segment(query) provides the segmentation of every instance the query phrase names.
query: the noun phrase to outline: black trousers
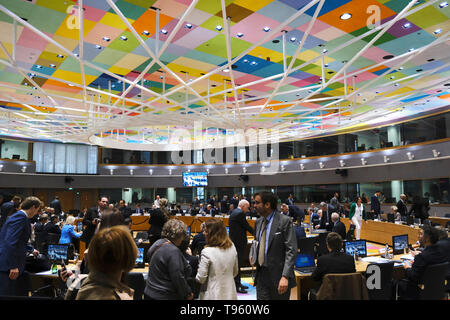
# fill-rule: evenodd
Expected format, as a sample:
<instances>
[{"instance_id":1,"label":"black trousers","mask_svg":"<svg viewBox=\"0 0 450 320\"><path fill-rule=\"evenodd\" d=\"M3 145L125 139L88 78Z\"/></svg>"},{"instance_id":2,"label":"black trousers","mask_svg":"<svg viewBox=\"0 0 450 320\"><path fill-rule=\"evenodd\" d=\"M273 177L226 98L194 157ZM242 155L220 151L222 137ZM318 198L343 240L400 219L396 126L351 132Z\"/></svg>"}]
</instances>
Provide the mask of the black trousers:
<instances>
[{"instance_id":1,"label":"black trousers","mask_svg":"<svg viewBox=\"0 0 450 320\"><path fill-rule=\"evenodd\" d=\"M0 270L0 296L26 296L29 289L26 280L28 275L21 274L16 280L11 280L9 277L9 271L5 272Z\"/></svg>"},{"instance_id":2,"label":"black trousers","mask_svg":"<svg viewBox=\"0 0 450 320\"><path fill-rule=\"evenodd\" d=\"M234 279L236 287L237 290L241 285L241 273L240 269L243 265L244 255L245 248L237 247L236 245L236 249L238 258L238 273Z\"/></svg>"},{"instance_id":3,"label":"black trousers","mask_svg":"<svg viewBox=\"0 0 450 320\"><path fill-rule=\"evenodd\" d=\"M256 288L257 296L257 300L289 300L290 296L290 287L284 294L280 295L278 293L278 282L275 287L270 278L270 274L268 268L262 266L259 270L257 277L257 283Z\"/></svg>"}]
</instances>

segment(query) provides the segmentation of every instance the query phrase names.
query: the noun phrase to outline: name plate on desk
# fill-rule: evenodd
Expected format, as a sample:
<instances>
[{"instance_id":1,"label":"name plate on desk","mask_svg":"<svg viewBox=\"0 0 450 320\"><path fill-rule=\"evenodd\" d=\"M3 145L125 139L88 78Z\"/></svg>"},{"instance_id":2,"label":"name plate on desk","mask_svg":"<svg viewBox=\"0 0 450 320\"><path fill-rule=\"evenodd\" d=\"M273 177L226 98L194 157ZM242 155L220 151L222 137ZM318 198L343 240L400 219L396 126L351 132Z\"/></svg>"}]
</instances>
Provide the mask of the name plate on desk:
<instances>
[{"instance_id":1,"label":"name plate on desk","mask_svg":"<svg viewBox=\"0 0 450 320\"><path fill-rule=\"evenodd\" d=\"M252 220L257 220L257 217L251 217Z\"/></svg>"},{"instance_id":2,"label":"name plate on desk","mask_svg":"<svg viewBox=\"0 0 450 320\"><path fill-rule=\"evenodd\" d=\"M206 214L205 217L211 217L211 214Z\"/></svg>"},{"instance_id":3,"label":"name plate on desk","mask_svg":"<svg viewBox=\"0 0 450 320\"><path fill-rule=\"evenodd\" d=\"M192 216L189 214L185 214L185 216Z\"/></svg>"},{"instance_id":4,"label":"name plate on desk","mask_svg":"<svg viewBox=\"0 0 450 320\"><path fill-rule=\"evenodd\" d=\"M182 216L180 215L182 214L178 213L174 216Z\"/></svg>"},{"instance_id":5,"label":"name plate on desk","mask_svg":"<svg viewBox=\"0 0 450 320\"><path fill-rule=\"evenodd\" d=\"M225 218L229 218L230 216L229 215L225 215Z\"/></svg>"}]
</instances>

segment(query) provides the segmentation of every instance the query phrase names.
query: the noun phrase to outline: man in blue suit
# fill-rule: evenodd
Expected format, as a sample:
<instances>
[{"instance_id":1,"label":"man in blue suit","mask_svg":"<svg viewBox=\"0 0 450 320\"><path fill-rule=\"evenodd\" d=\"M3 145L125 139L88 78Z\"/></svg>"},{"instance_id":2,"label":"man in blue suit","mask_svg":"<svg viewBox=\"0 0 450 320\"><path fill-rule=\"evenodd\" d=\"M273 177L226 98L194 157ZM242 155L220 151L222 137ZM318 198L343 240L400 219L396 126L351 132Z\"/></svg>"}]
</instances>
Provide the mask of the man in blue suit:
<instances>
[{"instance_id":1,"label":"man in blue suit","mask_svg":"<svg viewBox=\"0 0 450 320\"><path fill-rule=\"evenodd\" d=\"M36 256L40 253L31 247L28 243L31 233L31 228L30 221L40 210L42 203L37 197L29 197L21 204L21 208L7 219L0 233L0 296L11 296L20 295L19 289L20 285L21 277L25 268L27 252L31 252Z\"/></svg>"},{"instance_id":2,"label":"man in blue suit","mask_svg":"<svg viewBox=\"0 0 450 320\"><path fill-rule=\"evenodd\" d=\"M379 199L381 195L381 191L376 191L374 195L371 198L371 212L373 212L375 217L378 219L381 213L381 208Z\"/></svg>"}]
</instances>

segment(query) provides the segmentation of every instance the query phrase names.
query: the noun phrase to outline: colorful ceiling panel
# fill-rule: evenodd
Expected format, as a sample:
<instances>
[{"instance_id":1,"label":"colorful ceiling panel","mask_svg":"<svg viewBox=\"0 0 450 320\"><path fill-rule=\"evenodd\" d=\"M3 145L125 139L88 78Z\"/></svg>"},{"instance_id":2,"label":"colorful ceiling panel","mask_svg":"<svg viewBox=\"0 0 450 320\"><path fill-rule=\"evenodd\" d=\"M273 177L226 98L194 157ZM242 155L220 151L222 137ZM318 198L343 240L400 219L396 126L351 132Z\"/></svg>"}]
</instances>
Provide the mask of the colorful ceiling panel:
<instances>
[{"instance_id":1,"label":"colorful ceiling panel","mask_svg":"<svg viewBox=\"0 0 450 320\"><path fill-rule=\"evenodd\" d=\"M0 135L30 139L79 142L142 150L162 150L170 143L172 149L189 148L188 143L219 136L230 137L238 132L261 129L271 130L282 141L346 132L393 123L448 110L449 99L450 51L449 45L450 9L447 1L438 0L115 0L0 0ZM190 134L190 139L172 143L170 137L181 130ZM204 133L197 139L195 135L199 130Z\"/></svg>"}]
</instances>

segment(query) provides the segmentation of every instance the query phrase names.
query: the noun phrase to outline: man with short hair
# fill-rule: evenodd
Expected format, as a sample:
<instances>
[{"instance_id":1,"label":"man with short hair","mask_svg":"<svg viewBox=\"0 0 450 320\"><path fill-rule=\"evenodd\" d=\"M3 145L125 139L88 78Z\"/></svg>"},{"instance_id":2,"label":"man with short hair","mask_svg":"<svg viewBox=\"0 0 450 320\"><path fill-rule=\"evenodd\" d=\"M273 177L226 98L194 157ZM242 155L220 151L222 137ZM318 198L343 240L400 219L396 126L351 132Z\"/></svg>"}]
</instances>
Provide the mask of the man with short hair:
<instances>
[{"instance_id":1,"label":"man with short hair","mask_svg":"<svg viewBox=\"0 0 450 320\"><path fill-rule=\"evenodd\" d=\"M255 237L259 243L257 257L255 283L258 300L288 300L290 295L290 289L296 285L294 273L294 265L297 255L297 243L292 221L290 218L277 212L277 198L272 192L262 192L255 195L255 208L260 216L255 225Z\"/></svg>"},{"instance_id":2,"label":"man with short hair","mask_svg":"<svg viewBox=\"0 0 450 320\"><path fill-rule=\"evenodd\" d=\"M342 252L341 251L343 245L343 241L341 237L338 233L334 232L330 232L327 236L326 240L327 246L329 253L325 255L320 256L317 260L317 264L311 276L314 281L321 282L323 278L326 274L335 273L352 273L356 272L355 264L354 259L352 256Z\"/></svg>"},{"instance_id":3,"label":"man with short hair","mask_svg":"<svg viewBox=\"0 0 450 320\"><path fill-rule=\"evenodd\" d=\"M331 218L331 213L332 213L331 209L326 202L321 202L320 204L320 208L322 211L322 219L326 220L325 221L325 229L329 231L331 231L332 227Z\"/></svg>"},{"instance_id":4,"label":"man with short hair","mask_svg":"<svg viewBox=\"0 0 450 320\"><path fill-rule=\"evenodd\" d=\"M52 201L50 202L49 206L54 209L54 213L58 215L60 215L62 211L61 202L60 204L59 196L56 195Z\"/></svg>"},{"instance_id":5,"label":"man with short hair","mask_svg":"<svg viewBox=\"0 0 450 320\"><path fill-rule=\"evenodd\" d=\"M220 212L223 214L228 214L229 210L229 205L228 196L226 195L224 195L223 199L219 202L220 208Z\"/></svg>"},{"instance_id":6,"label":"man with short hair","mask_svg":"<svg viewBox=\"0 0 450 320\"><path fill-rule=\"evenodd\" d=\"M371 198L371 212L373 212L375 218L379 218L379 217L381 213L381 207L379 199L381 195L381 191L377 190L373 196Z\"/></svg>"},{"instance_id":7,"label":"man with short hair","mask_svg":"<svg viewBox=\"0 0 450 320\"><path fill-rule=\"evenodd\" d=\"M154 208L160 208L160 203L159 205L160 197L161 196L157 195L155 200L154 203Z\"/></svg>"},{"instance_id":8,"label":"man with short hair","mask_svg":"<svg viewBox=\"0 0 450 320\"><path fill-rule=\"evenodd\" d=\"M419 291L418 284L428 266L431 265L443 263L447 261L445 255L441 252L441 248L436 244L439 240L439 233L437 229L427 225L423 225L419 231L419 243L425 248L422 252L415 255L414 261L412 264L407 260L404 261L403 266L406 272L406 279L402 280L398 282L398 294L400 299L405 300L417 300L419 297Z\"/></svg>"},{"instance_id":9,"label":"man with short hair","mask_svg":"<svg viewBox=\"0 0 450 320\"><path fill-rule=\"evenodd\" d=\"M398 210L398 212L401 216L402 220L406 221L406 217L408 213L408 211L406 203L407 197L405 194L401 194L400 196L400 200L398 201L396 205Z\"/></svg>"},{"instance_id":10,"label":"man with short hair","mask_svg":"<svg viewBox=\"0 0 450 320\"><path fill-rule=\"evenodd\" d=\"M15 195L11 200L2 204L0 208L0 230L3 225L8 217L9 216L17 211L22 200L21 196Z\"/></svg>"},{"instance_id":11,"label":"man with short hair","mask_svg":"<svg viewBox=\"0 0 450 320\"><path fill-rule=\"evenodd\" d=\"M31 229L30 220L41 211L42 204L41 200L36 197L27 197L21 206L21 209L11 215L6 221L0 233L0 296L16 296L25 294L19 291L23 273L25 268L27 252L32 253L36 257L40 253L28 244L31 234Z\"/></svg>"},{"instance_id":12,"label":"man with short hair","mask_svg":"<svg viewBox=\"0 0 450 320\"><path fill-rule=\"evenodd\" d=\"M336 212L340 213L341 209L340 210L341 206L339 202L339 193L337 192L335 192L333 197L330 201L330 209L332 212Z\"/></svg>"},{"instance_id":13,"label":"man with short hair","mask_svg":"<svg viewBox=\"0 0 450 320\"><path fill-rule=\"evenodd\" d=\"M241 284L241 276L240 269L244 263L244 255L247 244L247 231L254 236L254 230L249 224L246 218L246 213L248 212L250 205L247 200L241 200L238 204L238 208L234 209L231 213L229 220L229 235L236 249L238 257L238 273L235 278L236 290L240 293L248 293L244 290L249 288Z\"/></svg>"},{"instance_id":14,"label":"man with short hair","mask_svg":"<svg viewBox=\"0 0 450 320\"><path fill-rule=\"evenodd\" d=\"M332 224L333 224L332 231L338 233L341 237L343 239L347 238L346 237L346 228L343 222L340 221L340 217L338 213L334 212L331 216Z\"/></svg>"},{"instance_id":15,"label":"man with short hair","mask_svg":"<svg viewBox=\"0 0 450 320\"><path fill-rule=\"evenodd\" d=\"M83 234L80 239L86 243L87 248L90 242L90 241L94 234L98 224L100 222L103 211L108 208L108 204L109 200L107 196L101 196L96 207L89 208L83 219L83 224L85 227Z\"/></svg>"},{"instance_id":16,"label":"man with short hair","mask_svg":"<svg viewBox=\"0 0 450 320\"><path fill-rule=\"evenodd\" d=\"M132 215L131 208L128 207L123 199L119 201L119 211L121 212L124 219L128 218Z\"/></svg>"}]
</instances>

